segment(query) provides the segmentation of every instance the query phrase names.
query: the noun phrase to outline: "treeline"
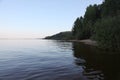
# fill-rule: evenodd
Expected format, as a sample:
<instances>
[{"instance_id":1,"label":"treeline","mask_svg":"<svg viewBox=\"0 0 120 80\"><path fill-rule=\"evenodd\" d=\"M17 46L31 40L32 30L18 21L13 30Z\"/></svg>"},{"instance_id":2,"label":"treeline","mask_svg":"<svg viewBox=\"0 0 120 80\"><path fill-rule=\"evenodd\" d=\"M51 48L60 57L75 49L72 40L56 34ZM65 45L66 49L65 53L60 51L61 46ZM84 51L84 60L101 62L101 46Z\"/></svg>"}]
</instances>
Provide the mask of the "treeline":
<instances>
[{"instance_id":1,"label":"treeline","mask_svg":"<svg viewBox=\"0 0 120 80\"><path fill-rule=\"evenodd\" d=\"M92 39L96 40L99 45L99 47L101 47L105 49L120 50L120 0L104 0L104 2L102 4L98 5L94 4L96 5L91 5L87 7L86 11L84 16L78 17L74 23L72 30L72 33L74 37L74 39L80 40L83 39Z\"/></svg>"},{"instance_id":2,"label":"treeline","mask_svg":"<svg viewBox=\"0 0 120 80\"><path fill-rule=\"evenodd\" d=\"M45 39L49 39L60 40L69 40L73 39L72 32L70 31L63 31L65 32L61 32L54 35L45 37Z\"/></svg>"}]
</instances>

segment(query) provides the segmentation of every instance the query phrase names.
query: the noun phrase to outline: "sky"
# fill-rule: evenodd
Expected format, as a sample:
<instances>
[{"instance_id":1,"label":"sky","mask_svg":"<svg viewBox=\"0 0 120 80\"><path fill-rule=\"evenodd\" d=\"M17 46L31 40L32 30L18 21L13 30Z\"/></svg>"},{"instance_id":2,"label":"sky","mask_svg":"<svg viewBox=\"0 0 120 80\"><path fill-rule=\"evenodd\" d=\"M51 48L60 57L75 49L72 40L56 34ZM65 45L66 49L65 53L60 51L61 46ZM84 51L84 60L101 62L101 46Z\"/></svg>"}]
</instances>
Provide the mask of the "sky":
<instances>
[{"instance_id":1,"label":"sky","mask_svg":"<svg viewBox=\"0 0 120 80\"><path fill-rule=\"evenodd\" d=\"M85 11L88 5L89 6L91 4L101 4L103 0L0 0L0 38L42 38L46 36L52 35L56 33L58 33L62 31L70 31L73 25L73 24L77 17L84 16Z\"/></svg>"}]
</instances>

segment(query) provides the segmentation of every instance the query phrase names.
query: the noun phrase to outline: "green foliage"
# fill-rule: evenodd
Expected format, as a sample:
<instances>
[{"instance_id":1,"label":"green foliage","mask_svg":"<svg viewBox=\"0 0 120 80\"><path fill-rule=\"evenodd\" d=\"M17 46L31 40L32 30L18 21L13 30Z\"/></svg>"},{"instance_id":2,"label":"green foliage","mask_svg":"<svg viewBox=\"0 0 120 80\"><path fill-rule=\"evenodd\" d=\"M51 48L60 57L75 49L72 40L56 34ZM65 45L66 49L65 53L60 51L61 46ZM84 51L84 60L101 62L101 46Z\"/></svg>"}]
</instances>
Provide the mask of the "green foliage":
<instances>
[{"instance_id":1,"label":"green foliage","mask_svg":"<svg viewBox=\"0 0 120 80\"><path fill-rule=\"evenodd\" d=\"M80 26L79 24L80 20L78 17L74 23L74 26L72 30L73 35L76 36L77 33Z\"/></svg>"},{"instance_id":2,"label":"green foliage","mask_svg":"<svg viewBox=\"0 0 120 80\"><path fill-rule=\"evenodd\" d=\"M99 46L105 49L118 50L120 50L120 0L104 0L104 2L100 5L91 5L87 7L84 17L79 18L78 17L74 23L74 25L72 31L74 38L75 39L83 39L92 38L96 40L98 42Z\"/></svg>"},{"instance_id":3,"label":"green foliage","mask_svg":"<svg viewBox=\"0 0 120 80\"><path fill-rule=\"evenodd\" d=\"M120 14L120 0L105 0L103 4L102 5L102 15L103 17L110 16L115 16L119 14Z\"/></svg>"},{"instance_id":4,"label":"green foliage","mask_svg":"<svg viewBox=\"0 0 120 80\"><path fill-rule=\"evenodd\" d=\"M84 16L84 20L87 24L88 21L92 23L93 25L97 19L100 18L100 8L99 10L100 6L94 5L93 6L91 5L88 7L87 8Z\"/></svg>"},{"instance_id":5,"label":"green foliage","mask_svg":"<svg viewBox=\"0 0 120 80\"><path fill-rule=\"evenodd\" d=\"M81 16L79 19L78 17L74 23L74 25L72 31L73 35L75 39L79 39L82 38L83 33L82 35L83 31L83 18Z\"/></svg>"},{"instance_id":6,"label":"green foliage","mask_svg":"<svg viewBox=\"0 0 120 80\"><path fill-rule=\"evenodd\" d=\"M98 5L99 6L95 5L92 5L94 6L90 5L89 8L88 6L85 14L83 19L83 17L77 18L75 22L74 21L74 25L72 31L73 35L75 39L81 39L79 40L83 39L87 39L90 38L94 31L93 30L93 26L95 22L95 20L96 22L98 18L99 19L101 17L100 12L100 8L99 10L100 6Z\"/></svg>"},{"instance_id":7,"label":"green foliage","mask_svg":"<svg viewBox=\"0 0 120 80\"><path fill-rule=\"evenodd\" d=\"M94 35L94 39L98 42L99 46L105 49L120 50L120 16L115 16L117 17L110 17L106 19L104 18L100 21L95 24L94 27L95 25L95 30L96 34Z\"/></svg>"}]
</instances>

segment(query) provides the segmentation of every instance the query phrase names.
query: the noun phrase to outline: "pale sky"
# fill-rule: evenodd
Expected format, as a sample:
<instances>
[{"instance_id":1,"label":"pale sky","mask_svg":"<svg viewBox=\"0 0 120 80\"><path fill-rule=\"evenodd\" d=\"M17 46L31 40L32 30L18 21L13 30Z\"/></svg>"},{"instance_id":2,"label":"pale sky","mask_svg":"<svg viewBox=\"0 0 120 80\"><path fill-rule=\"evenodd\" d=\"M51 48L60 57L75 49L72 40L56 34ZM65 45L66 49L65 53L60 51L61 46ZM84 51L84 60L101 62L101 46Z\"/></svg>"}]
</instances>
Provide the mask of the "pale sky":
<instances>
[{"instance_id":1,"label":"pale sky","mask_svg":"<svg viewBox=\"0 0 120 80\"><path fill-rule=\"evenodd\" d=\"M64 31L70 31L76 18L84 15L87 6L88 6L91 4L101 4L103 0L0 0L0 38L42 38L46 36L52 35L59 32Z\"/></svg>"}]
</instances>

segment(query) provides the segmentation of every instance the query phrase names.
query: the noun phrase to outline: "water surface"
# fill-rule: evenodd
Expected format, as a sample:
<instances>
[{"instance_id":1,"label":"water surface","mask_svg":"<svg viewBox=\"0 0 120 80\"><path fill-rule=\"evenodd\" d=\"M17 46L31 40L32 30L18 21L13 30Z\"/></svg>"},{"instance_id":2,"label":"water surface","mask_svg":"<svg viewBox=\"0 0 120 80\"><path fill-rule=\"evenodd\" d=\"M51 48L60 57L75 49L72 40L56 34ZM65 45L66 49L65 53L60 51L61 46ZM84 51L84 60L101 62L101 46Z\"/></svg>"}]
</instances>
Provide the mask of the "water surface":
<instances>
[{"instance_id":1,"label":"water surface","mask_svg":"<svg viewBox=\"0 0 120 80\"><path fill-rule=\"evenodd\" d=\"M65 42L61 41L49 40L0 40L0 80L116 80L119 78L120 72L119 66L120 56L116 54L117 55L102 55L98 53L102 53L101 52L95 48L92 48L87 45L84 45L80 43Z\"/></svg>"}]
</instances>

